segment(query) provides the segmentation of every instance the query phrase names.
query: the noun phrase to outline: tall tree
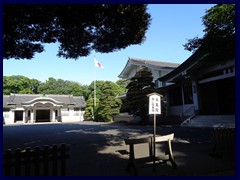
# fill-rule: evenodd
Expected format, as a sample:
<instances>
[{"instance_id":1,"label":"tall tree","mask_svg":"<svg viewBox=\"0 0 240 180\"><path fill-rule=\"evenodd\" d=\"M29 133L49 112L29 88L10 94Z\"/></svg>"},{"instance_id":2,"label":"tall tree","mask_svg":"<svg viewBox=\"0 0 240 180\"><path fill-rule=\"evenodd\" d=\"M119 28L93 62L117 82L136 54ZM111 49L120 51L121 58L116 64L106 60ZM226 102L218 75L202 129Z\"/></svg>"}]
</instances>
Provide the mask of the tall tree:
<instances>
[{"instance_id":1,"label":"tall tree","mask_svg":"<svg viewBox=\"0 0 240 180\"><path fill-rule=\"evenodd\" d=\"M85 120L95 120L95 116L96 117L99 105L99 101L100 100L96 99L96 107L94 107L94 100L93 98L89 98L86 102L86 106L84 116Z\"/></svg>"},{"instance_id":2,"label":"tall tree","mask_svg":"<svg viewBox=\"0 0 240 180\"><path fill-rule=\"evenodd\" d=\"M86 98L86 94L88 90L87 90L86 86L83 86L80 84L79 83L66 80L59 79L55 79L52 77L45 81L47 82L41 84L38 89L40 94L70 94L76 96L84 96L84 98Z\"/></svg>"},{"instance_id":3,"label":"tall tree","mask_svg":"<svg viewBox=\"0 0 240 180\"><path fill-rule=\"evenodd\" d=\"M18 75L14 75L12 76L3 76L3 93L4 95L8 95L11 93L28 94L37 94L38 92L38 86L40 85L40 81L39 81L35 79L30 79L24 76Z\"/></svg>"},{"instance_id":4,"label":"tall tree","mask_svg":"<svg viewBox=\"0 0 240 180\"><path fill-rule=\"evenodd\" d=\"M117 94L121 93L123 92L121 88L115 83L110 81L106 81L103 86L102 89L102 95L100 99L99 107L97 111L97 116L96 118L101 121L112 121L112 116L115 115L119 114L120 111L121 101L120 99L116 98Z\"/></svg>"},{"instance_id":5,"label":"tall tree","mask_svg":"<svg viewBox=\"0 0 240 180\"><path fill-rule=\"evenodd\" d=\"M125 93L127 90L126 88L127 86L130 82L129 80L124 79L120 79L116 81L116 85L117 83L123 90Z\"/></svg>"},{"instance_id":6,"label":"tall tree","mask_svg":"<svg viewBox=\"0 0 240 180\"><path fill-rule=\"evenodd\" d=\"M102 86L103 86L105 82L101 80L97 80L96 83L96 99L97 99L99 100L102 95ZM94 82L93 82L88 86L88 90L87 99L92 98L94 98Z\"/></svg>"},{"instance_id":7,"label":"tall tree","mask_svg":"<svg viewBox=\"0 0 240 180\"><path fill-rule=\"evenodd\" d=\"M112 115L118 114L119 112L121 101L120 99L116 99L116 97L119 93L123 93L124 91L120 86L113 82L109 81L96 81L97 92L96 101L96 107L94 107L94 100L93 91L94 91L92 82L89 87L90 94L89 94L87 102L85 115L86 119L90 120L94 118L95 121L111 121L112 119Z\"/></svg>"},{"instance_id":8,"label":"tall tree","mask_svg":"<svg viewBox=\"0 0 240 180\"><path fill-rule=\"evenodd\" d=\"M188 42L184 45L185 49L191 51L195 52L197 50L201 48L204 52L209 54L206 60L213 60L220 61L224 62L230 59L235 57L235 4L220 4L222 5L217 5L213 7L206 11L206 14L202 18L203 24L205 27L204 31L205 33L202 38L197 37L188 40Z\"/></svg>"},{"instance_id":9,"label":"tall tree","mask_svg":"<svg viewBox=\"0 0 240 180\"><path fill-rule=\"evenodd\" d=\"M83 5L77 4L52 5L36 4L29 5L21 4L4 4L3 11L3 25L4 29L3 36L3 53L4 59L14 58L17 59L32 59L36 53L40 53L44 51L44 47L42 43L59 43L59 50L57 55L60 57L76 59L79 57L89 55L92 50L103 53L111 52L128 47L130 45L140 44L144 41L146 30L148 29L150 22L150 14L146 13L147 5L135 4L137 5L117 4L94 4L90 5L82 4Z\"/></svg>"},{"instance_id":10,"label":"tall tree","mask_svg":"<svg viewBox=\"0 0 240 180\"><path fill-rule=\"evenodd\" d=\"M60 79L56 79L52 77L50 77L46 82L41 84L39 87L39 92L42 94L69 94L69 87L67 87L67 82L63 81L65 80Z\"/></svg>"},{"instance_id":11,"label":"tall tree","mask_svg":"<svg viewBox=\"0 0 240 180\"><path fill-rule=\"evenodd\" d=\"M124 100L120 110L122 112L127 112L134 115L141 117L142 122L144 122L144 123L148 121L148 99L147 94L154 92L154 89L155 85L152 81L153 79L151 71L150 72L148 68L144 67L143 67L137 72L136 72L135 76L130 79L130 82L127 87L128 90L126 95L126 99Z\"/></svg>"}]
</instances>

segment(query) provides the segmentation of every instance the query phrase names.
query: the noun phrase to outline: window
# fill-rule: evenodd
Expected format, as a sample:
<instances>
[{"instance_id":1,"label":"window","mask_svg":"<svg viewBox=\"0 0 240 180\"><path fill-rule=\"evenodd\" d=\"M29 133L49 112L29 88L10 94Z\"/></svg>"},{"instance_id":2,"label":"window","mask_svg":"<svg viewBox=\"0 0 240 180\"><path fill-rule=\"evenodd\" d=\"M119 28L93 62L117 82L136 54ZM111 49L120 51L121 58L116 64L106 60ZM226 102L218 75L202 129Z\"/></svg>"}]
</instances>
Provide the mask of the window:
<instances>
[{"instance_id":1,"label":"window","mask_svg":"<svg viewBox=\"0 0 240 180\"><path fill-rule=\"evenodd\" d=\"M74 116L79 116L79 112L80 108L74 108Z\"/></svg>"}]
</instances>

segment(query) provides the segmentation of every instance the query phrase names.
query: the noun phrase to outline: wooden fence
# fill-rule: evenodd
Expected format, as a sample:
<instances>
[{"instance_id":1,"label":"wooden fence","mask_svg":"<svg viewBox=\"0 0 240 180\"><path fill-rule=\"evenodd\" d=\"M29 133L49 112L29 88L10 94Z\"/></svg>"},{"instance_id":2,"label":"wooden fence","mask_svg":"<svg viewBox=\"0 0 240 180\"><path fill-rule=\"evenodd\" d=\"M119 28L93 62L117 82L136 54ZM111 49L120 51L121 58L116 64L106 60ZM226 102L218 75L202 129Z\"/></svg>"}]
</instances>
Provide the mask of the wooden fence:
<instances>
[{"instance_id":1,"label":"wooden fence","mask_svg":"<svg viewBox=\"0 0 240 180\"><path fill-rule=\"evenodd\" d=\"M50 147L46 145L42 148L38 147L32 148L34 149L29 148L29 147L23 150L19 148L14 151L10 149L6 150L4 153L3 172L5 176L60 176L58 175L65 176L66 174L66 160L69 156L68 154L69 148L70 150L69 145L64 144L58 145L54 145Z\"/></svg>"},{"instance_id":2,"label":"wooden fence","mask_svg":"<svg viewBox=\"0 0 240 180\"><path fill-rule=\"evenodd\" d=\"M216 157L222 157L232 155L234 156L235 154L235 128L215 128L213 131L213 138L214 146L212 155Z\"/></svg>"}]
</instances>

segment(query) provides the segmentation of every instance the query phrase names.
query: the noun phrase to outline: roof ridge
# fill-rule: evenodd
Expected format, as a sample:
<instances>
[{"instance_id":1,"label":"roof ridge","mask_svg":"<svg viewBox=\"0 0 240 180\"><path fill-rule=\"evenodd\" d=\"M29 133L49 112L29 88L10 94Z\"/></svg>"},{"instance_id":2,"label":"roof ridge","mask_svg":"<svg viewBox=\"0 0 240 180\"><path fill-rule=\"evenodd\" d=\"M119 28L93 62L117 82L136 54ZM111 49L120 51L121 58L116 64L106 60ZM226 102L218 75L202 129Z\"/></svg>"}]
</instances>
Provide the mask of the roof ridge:
<instances>
[{"instance_id":1,"label":"roof ridge","mask_svg":"<svg viewBox=\"0 0 240 180\"><path fill-rule=\"evenodd\" d=\"M51 96L61 96L70 97L74 95L69 94L46 94L44 95Z\"/></svg>"},{"instance_id":2,"label":"roof ridge","mask_svg":"<svg viewBox=\"0 0 240 180\"><path fill-rule=\"evenodd\" d=\"M155 60L145 59L137 58L133 58L129 57L129 60L134 60L132 61L136 60L135 61L150 62L154 62L163 63L167 63L176 65L180 65L180 63L176 63L167 61Z\"/></svg>"}]
</instances>

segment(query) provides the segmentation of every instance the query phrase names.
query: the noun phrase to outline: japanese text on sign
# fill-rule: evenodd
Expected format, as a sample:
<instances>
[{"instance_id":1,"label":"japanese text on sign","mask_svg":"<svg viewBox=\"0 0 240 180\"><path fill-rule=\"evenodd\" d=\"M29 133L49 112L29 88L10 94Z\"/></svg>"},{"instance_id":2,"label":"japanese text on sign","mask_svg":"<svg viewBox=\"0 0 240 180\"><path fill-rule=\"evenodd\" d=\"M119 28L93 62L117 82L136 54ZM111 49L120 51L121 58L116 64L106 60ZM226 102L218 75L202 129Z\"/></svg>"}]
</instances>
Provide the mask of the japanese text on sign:
<instances>
[{"instance_id":1,"label":"japanese text on sign","mask_svg":"<svg viewBox=\"0 0 240 180\"><path fill-rule=\"evenodd\" d=\"M161 114L161 97L157 95L153 95L149 96L149 114Z\"/></svg>"}]
</instances>

